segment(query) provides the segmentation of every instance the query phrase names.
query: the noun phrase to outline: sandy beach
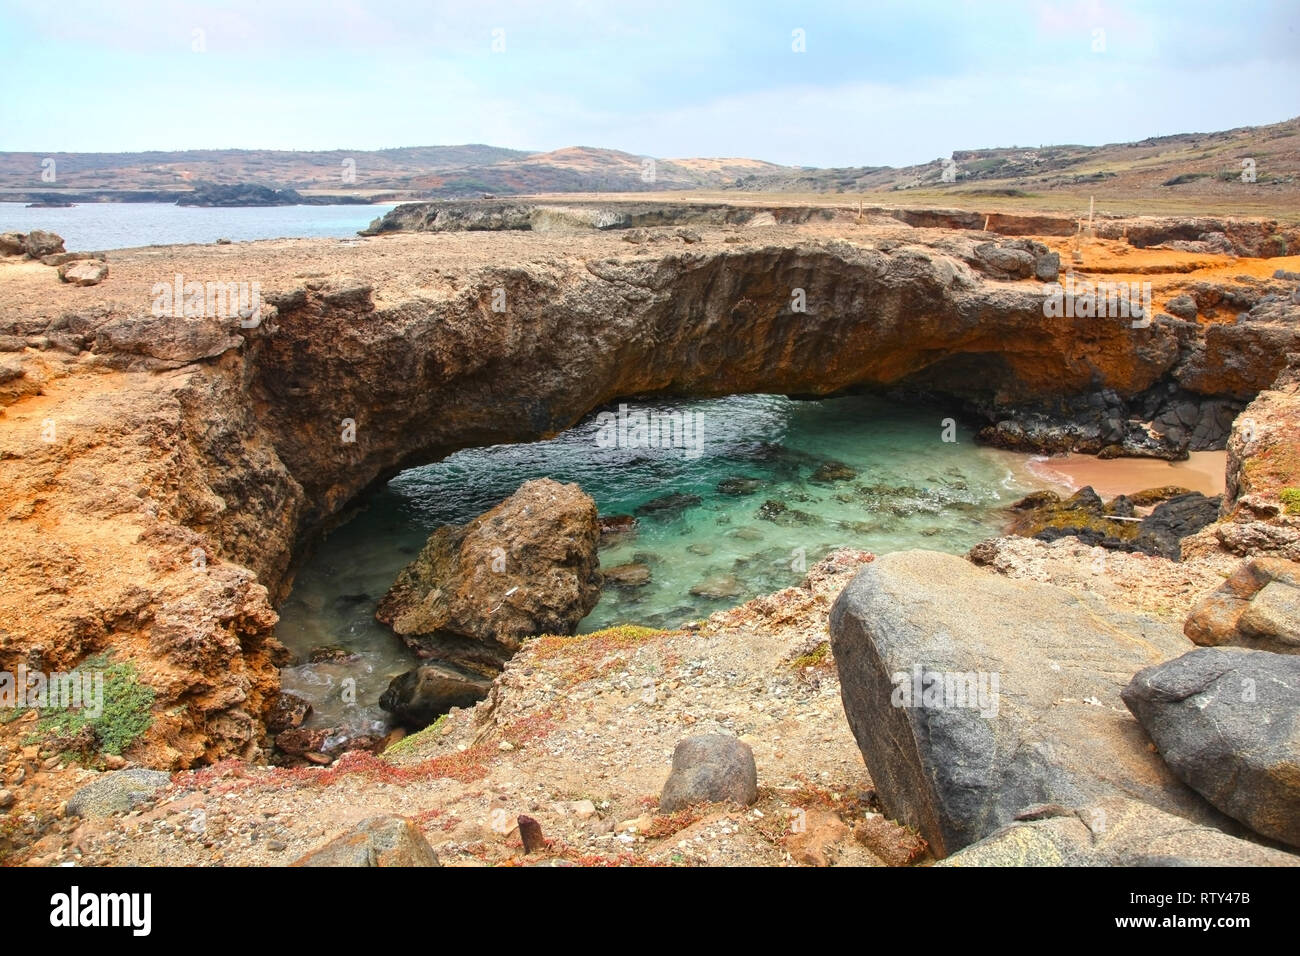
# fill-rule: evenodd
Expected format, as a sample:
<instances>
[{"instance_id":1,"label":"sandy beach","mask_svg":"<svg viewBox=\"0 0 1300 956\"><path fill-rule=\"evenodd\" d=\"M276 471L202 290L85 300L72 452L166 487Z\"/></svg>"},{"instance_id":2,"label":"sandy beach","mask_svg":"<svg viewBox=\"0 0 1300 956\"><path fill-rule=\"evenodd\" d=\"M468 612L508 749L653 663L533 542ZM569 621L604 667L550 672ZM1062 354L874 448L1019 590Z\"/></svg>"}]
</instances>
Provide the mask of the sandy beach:
<instances>
[{"instance_id":1,"label":"sandy beach","mask_svg":"<svg viewBox=\"0 0 1300 956\"><path fill-rule=\"evenodd\" d=\"M1222 494L1225 486L1226 451L1192 452L1186 461L1170 462L1154 459L1123 458L1103 460L1091 455L1073 454L1048 458L1031 458L1026 467L1032 475L1051 484L1064 486L1073 492L1089 484L1102 497L1108 499L1121 494L1129 494L1149 488L1172 485L1209 495Z\"/></svg>"}]
</instances>

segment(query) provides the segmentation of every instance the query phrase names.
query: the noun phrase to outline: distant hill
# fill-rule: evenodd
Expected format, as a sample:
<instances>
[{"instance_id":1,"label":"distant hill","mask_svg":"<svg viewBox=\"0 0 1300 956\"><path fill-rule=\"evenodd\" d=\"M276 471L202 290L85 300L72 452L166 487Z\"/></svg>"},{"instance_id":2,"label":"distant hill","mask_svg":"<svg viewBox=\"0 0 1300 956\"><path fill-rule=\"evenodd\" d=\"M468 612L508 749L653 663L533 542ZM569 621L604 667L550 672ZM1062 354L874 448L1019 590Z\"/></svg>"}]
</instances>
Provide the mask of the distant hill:
<instances>
[{"instance_id":1,"label":"distant hill","mask_svg":"<svg viewBox=\"0 0 1300 956\"><path fill-rule=\"evenodd\" d=\"M1075 193L1092 189L1111 197L1141 196L1151 198L1197 195L1218 199L1240 196L1243 185L1263 186L1292 197L1300 197L1300 118L1275 124L1208 133L1190 133L1095 147L1072 145L955 150L946 164L943 157L926 164L899 168L883 167L784 170L738 177L730 189L790 193L868 193L942 190L954 196L1010 197L1059 191ZM1244 161L1253 159L1254 183L1243 183Z\"/></svg>"},{"instance_id":2,"label":"distant hill","mask_svg":"<svg viewBox=\"0 0 1300 956\"><path fill-rule=\"evenodd\" d=\"M0 198L57 199L63 191L82 191L82 201L173 196L200 187L254 187L312 195L339 194L376 199L446 199L578 192L741 191L794 194L906 195L899 200L968 205L973 197L1045 200L1097 193L1111 199L1220 203L1252 202L1300 209L1300 118L1280 123L1211 133L1190 133L1095 147L1075 145L1025 146L960 150L925 164L903 167L797 168L746 158L653 159L607 148L572 147L546 152L529 152L476 144L359 151L202 150L134 153L0 153ZM55 160L56 182L41 181L42 162ZM1243 162L1253 161L1254 183L1242 182Z\"/></svg>"}]
</instances>

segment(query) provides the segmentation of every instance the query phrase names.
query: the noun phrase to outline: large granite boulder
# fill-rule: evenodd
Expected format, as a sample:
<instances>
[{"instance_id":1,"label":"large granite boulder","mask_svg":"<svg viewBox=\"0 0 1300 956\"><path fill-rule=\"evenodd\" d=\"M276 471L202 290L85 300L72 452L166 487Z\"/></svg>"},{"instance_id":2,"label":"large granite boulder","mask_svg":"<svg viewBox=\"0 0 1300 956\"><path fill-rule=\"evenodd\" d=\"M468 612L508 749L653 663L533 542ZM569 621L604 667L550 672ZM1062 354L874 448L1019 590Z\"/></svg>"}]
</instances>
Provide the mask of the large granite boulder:
<instances>
[{"instance_id":1,"label":"large granite boulder","mask_svg":"<svg viewBox=\"0 0 1300 956\"><path fill-rule=\"evenodd\" d=\"M986 572L953 555L909 550L880 557L851 580L832 608L829 628L846 713L887 816L917 828L941 858L1011 822L1026 807L1047 802L1076 807L1113 794L1140 800L1198 822L1235 827L1179 780L1149 747L1146 735L1121 702L1120 693L1134 672L1179 655L1189 647L1186 639L1167 623L1110 609L1098 599L1082 599L1049 584L1012 580Z\"/></svg>"},{"instance_id":2,"label":"large granite boulder","mask_svg":"<svg viewBox=\"0 0 1300 956\"><path fill-rule=\"evenodd\" d=\"M442 526L431 535L418 557L402 571L377 608L376 618L389 625L421 656L448 660L474 673L493 676L526 637L547 633L571 634L599 600L601 585L597 554L599 526L595 502L576 485L541 479L524 483L510 498L464 526Z\"/></svg>"},{"instance_id":3,"label":"large granite boulder","mask_svg":"<svg viewBox=\"0 0 1300 956\"><path fill-rule=\"evenodd\" d=\"M1094 866L1300 866L1300 856L1234 837L1208 826L1194 824L1144 803L1118 798L1111 798L1078 809L1050 806L1029 809L1016 821L941 861L940 866L989 867Z\"/></svg>"},{"instance_id":4,"label":"large granite boulder","mask_svg":"<svg viewBox=\"0 0 1300 956\"><path fill-rule=\"evenodd\" d=\"M1141 670L1123 692L1123 700L1152 738L1160 754L1177 775L1217 807L1262 835L1300 847L1300 657L1240 649L1199 648L1169 662Z\"/></svg>"},{"instance_id":5,"label":"large granite boulder","mask_svg":"<svg viewBox=\"0 0 1300 956\"><path fill-rule=\"evenodd\" d=\"M1289 654L1300 654L1300 563L1280 558L1260 557L1246 561L1217 589L1204 597L1193 609L1184 626L1184 633L1195 643L1202 646L1232 645Z\"/></svg>"}]
</instances>

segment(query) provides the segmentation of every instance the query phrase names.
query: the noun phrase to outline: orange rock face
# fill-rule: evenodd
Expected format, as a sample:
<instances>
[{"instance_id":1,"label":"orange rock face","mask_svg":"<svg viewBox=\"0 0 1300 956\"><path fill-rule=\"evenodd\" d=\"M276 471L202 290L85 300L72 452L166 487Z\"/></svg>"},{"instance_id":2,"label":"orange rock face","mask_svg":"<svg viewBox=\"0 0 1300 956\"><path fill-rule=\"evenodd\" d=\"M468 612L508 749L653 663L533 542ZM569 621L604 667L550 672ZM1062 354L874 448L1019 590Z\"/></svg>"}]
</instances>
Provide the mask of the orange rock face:
<instances>
[{"instance_id":1,"label":"orange rock face","mask_svg":"<svg viewBox=\"0 0 1300 956\"><path fill-rule=\"evenodd\" d=\"M1042 282L992 276L989 261L1020 269L1022 256L975 250L997 236L914 228L893 220L860 224L830 211L797 225L706 225L690 238L653 234L639 246L607 233L465 233L392 235L347 245L324 240L114 251L107 278L92 288L60 283L54 269L17 259L0 263L0 574L0 667L68 668L89 653L110 650L133 662L157 694L153 727L133 759L171 767L260 753L284 655L274 636L275 604L289 592L293 559L356 495L402 470L469 446L533 440L563 430L599 404L631 394L716 395L741 392L825 394L850 385L924 387L1000 409L1108 388L1123 400L1198 368L1182 388L1249 390L1270 371L1278 345L1228 337L1216 348L1197 323L1048 319ZM180 275L200 281L258 282L264 293L259 322L235 314L155 315L151 289Z\"/></svg>"}]
</instances>

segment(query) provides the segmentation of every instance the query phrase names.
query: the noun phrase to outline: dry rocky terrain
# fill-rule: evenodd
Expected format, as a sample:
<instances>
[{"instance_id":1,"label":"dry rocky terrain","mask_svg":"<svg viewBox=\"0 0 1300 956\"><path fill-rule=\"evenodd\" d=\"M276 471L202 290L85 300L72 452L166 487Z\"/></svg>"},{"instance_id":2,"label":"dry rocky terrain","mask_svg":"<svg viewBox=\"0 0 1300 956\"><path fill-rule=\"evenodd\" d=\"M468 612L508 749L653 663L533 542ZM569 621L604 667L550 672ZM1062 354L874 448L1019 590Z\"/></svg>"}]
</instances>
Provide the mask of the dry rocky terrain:
<instances>
[{"instance_id":1,"label":"dry rocky terrain","mask_svg":"<svg viewBox=\"0 0 1300 956\"><path fill-rule=\"evenodd\" d=\"M673 633L623 629L588 637L527 639L483 700L377 755L354 752L325 767L270 768L267 728L286 654L274 637L275 605L290 589L294 562L360 492L404 468L470 445L534 439L563 429L603 402L631 394L715 395L748 390L821 395L852 384L943 392L958 413L982 417L1008 446L1176 456L1199 443L1229 448L1228 485L1219 521L1183 542L1183 561L1007 537L982 550L976 579L1076 595L1159 622L1161 648L1183 647L1182 621L1247 556L1300 560L1298 391L1287 365L1300 346L1295 293L1300 255L1259 257L1261 241L1295 241L1284 224L1227 221L1180 228L1141 220L1089 241L907 223L892 215L747 210L744 215L611 230L405 232L347 241L283 241L113 251L97 285L71 285L39 257L0 258L0 664L54 670L111 649L155 692L152 727L137 745L86 770L29 738L33 714L0 728L6 808L2 848L18 863L288 863L364 817L388 811L414 819L445 865L557 858L580 863L910 863L928 859L926 825L891 823L847 722L827 625L831 603L870 556L846 552L811 570L808 582ZM678 741L708 731L740 737L754 752L760 796L751 807L655 812ZM1151 324L1045 317L1042 284L1057 278L1065 263L1081 278L1152 282ZM182 772L126 813L69 815L67 801L97 773L129 765ZM187 281L260 283L261 314L157 314L158 289L180 274ZM535 818L550 843L524 857L518 816ZM1108 396L1095 408L1070 402L1085 392ZM1140 732L1114 696L1127 737ZM807 312L790 308L794 288L806 292Z\"/></svg>"}]
</instances>

